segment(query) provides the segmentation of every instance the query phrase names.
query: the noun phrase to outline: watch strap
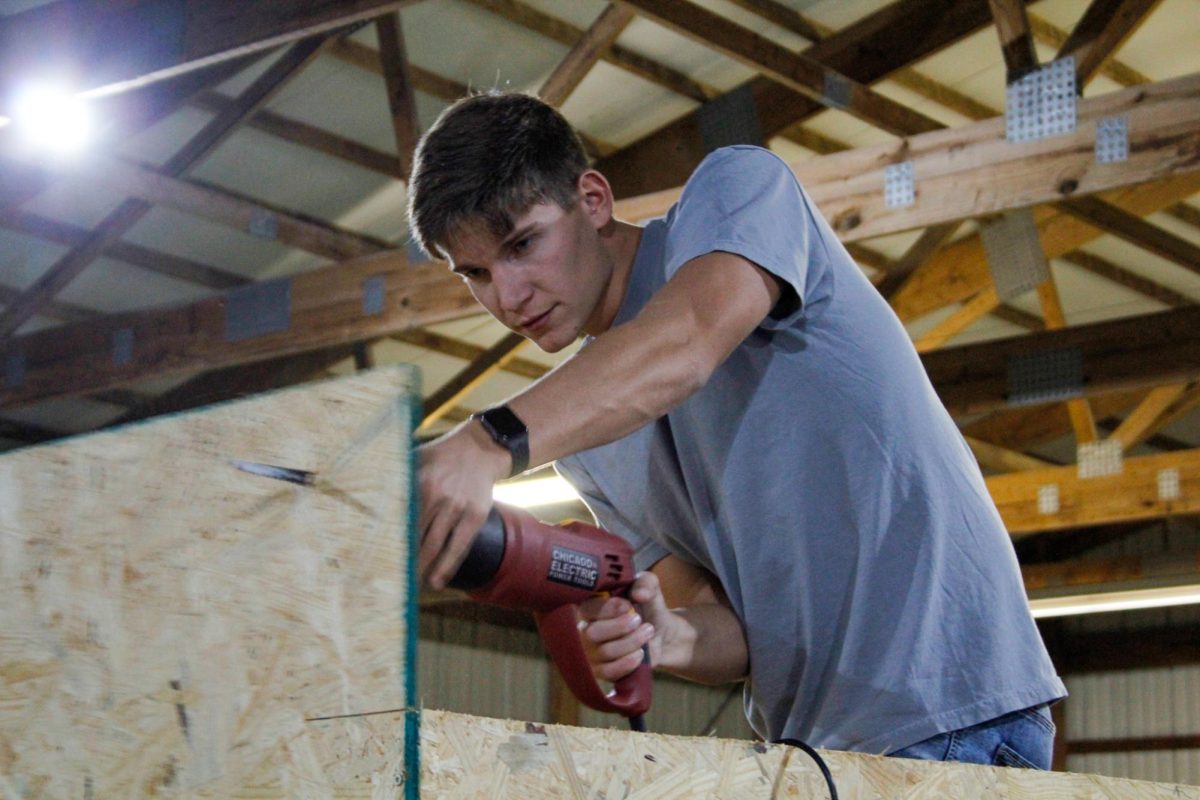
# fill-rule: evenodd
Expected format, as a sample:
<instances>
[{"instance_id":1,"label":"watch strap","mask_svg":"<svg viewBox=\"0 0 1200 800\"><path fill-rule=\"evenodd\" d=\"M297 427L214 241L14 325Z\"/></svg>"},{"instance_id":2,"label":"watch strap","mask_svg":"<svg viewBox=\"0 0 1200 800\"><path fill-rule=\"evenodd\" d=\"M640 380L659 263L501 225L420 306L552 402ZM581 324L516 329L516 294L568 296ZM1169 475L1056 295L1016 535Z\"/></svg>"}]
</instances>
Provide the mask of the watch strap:
<instances>
[{"instance_id":1,"label":"watch strap","mask_svg":"<svg viewBox=\"0 0 1200 800\"><path fill-rule=\"evenodd\" d=\"M509 451L511 459L511 469L509 478L525 471L529 464L529 453L528 430L523 422L508 406L498 406L473 414L470 418L479 420L483 428L496 443Z\"/></svg>"}]
</instances>

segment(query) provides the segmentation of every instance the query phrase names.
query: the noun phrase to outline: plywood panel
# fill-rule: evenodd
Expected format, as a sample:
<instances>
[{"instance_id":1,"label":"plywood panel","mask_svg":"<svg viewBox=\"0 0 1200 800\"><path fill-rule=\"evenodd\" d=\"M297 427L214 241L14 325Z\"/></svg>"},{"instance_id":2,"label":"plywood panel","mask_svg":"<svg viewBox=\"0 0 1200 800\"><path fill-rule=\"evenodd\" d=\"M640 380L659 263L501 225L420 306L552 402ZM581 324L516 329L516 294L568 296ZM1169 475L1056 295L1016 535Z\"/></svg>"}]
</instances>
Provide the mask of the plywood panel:
<instances>
[{"instance_id":1,"label":"plywood panel","mask_svg":"<svg viewBox=\"0 0 1200 800\"><path fill-rule=\"evenodd\" d=\"M723 739L680 737L513 722L426 710L422 722L422 787L426 796L449 800L547 800L604 798L608 800L693 800L701 798L822 798L829 794L814 764L801 752L789 747ZM824 751L840 796L849 800L906 800L1012 798L1139 800L1200 800L1200 788L1091 776L917 761Z\"/></svg>"},{"instance_id":2,"label":"plywood panel","mask_svg":"<svg viewBox=\"0 0 1200 800\"><path fill-rule=\"evenodd\" d=\"M12 798L415 796L416 714L403 712L413 704L414 588L410 567L411 432L419 397L414 370L391 368L0 456L0 796ZM286 483L236 470L231 458L314 471L314 485Z\"/></svg>"}]
</instances>

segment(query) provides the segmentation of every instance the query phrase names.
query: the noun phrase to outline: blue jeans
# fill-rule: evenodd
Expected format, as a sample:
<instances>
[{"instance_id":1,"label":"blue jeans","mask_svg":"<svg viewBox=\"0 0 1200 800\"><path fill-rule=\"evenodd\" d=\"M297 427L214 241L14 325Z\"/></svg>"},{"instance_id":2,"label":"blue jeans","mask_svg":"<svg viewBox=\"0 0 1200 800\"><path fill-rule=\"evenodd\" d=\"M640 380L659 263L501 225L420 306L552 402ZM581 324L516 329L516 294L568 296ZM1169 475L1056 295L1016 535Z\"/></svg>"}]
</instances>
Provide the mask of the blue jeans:
<instances>
[{"instance_id":1,"label":"blue jeans","mask_svg":"<svg viewBox=\"0 0 1200 800\"><path fill-rule=\"evenodd\" d=\"M1047 704L1013 712L997 718L965 728L940 734L888 754L888 756L939 761L952 761L999 766L1047 770L1051 767L1055 729Z\"/></svg>"}]
</instances>

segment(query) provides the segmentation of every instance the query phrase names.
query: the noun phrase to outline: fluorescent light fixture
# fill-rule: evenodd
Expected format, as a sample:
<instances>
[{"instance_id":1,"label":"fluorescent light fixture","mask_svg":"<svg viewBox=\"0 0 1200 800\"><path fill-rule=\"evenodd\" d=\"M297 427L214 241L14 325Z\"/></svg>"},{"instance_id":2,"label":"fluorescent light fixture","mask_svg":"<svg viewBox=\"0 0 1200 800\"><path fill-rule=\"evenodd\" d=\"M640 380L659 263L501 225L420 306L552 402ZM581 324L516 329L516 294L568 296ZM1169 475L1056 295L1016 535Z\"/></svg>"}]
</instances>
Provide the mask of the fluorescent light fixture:
<instances>
[{"instance_id":1,"label":"fluorescent light fixture","mask_svg":"<svg viewBox=\"0 0 1200 800\"><path fill-rule=\"evenodd\" d=\"M573 487L559 476L519 480L494 486L493 499L499 502L526 508L577 501L580 499Z\"/></svg>"},{"instance_id":2,"label":"fluorescent light fixture","mask_svg":"<svg viewBox=\"0 0 1200 800\"><path fill-rule=\"evenodd\" d=\"M1036 598L1028 601L1034 618L1040 618L1165 607L1200 603L1200 584L1153 588Z\"/></svg>"},{"instance_id":3,"label":"fluorescent light fixture","mask_svg":"<svg viewBox=\"0 0 1200 800\"><path fill-rule=\"evenodd\" d=\"M92 127L91 115L85 102L63 88L49 84L33 84L18 93L14 101L12 122L28 146L63 153L70 153L80 150L90 138Z\"/></svg>"}]
</instances>

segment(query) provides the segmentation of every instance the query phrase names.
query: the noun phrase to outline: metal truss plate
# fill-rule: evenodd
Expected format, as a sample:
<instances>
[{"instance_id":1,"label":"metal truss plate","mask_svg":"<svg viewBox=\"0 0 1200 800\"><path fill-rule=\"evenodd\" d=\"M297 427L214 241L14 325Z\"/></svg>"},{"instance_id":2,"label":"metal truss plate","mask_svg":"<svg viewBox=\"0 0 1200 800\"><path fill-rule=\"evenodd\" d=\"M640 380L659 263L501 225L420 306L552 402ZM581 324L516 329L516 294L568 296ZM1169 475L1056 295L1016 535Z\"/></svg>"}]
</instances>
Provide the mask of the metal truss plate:
<instances>
[{"instance_id":1,"label":"metal truss plate","mask_svg":"<svg viewBox=\"0 0 1200 800\"><path fill-rule=\"evenodd\" d=\"M1161 501L1172 501L1180 499L1181 495L1180 472L1178 468L1169 468L1158 471L1157 478L1158 499Z\"/></svg>"},{"instance_id":2,"label":"metal truss plate","mask_svg":"<svg viewBox=\"0 0 1200 800\"><path fill-rule=\"evenodd\" d=\"M230 291L227 296L225 311L225 337L227 341L234 342L288 330L290 326L291 298L291 279L283 278L253 284Z\"/></svg>"},{"instance_id":3,"label":"metal truss plate","mask_svg":"<svg viewBox=\"0 0 1200 800\"><path fill-rule=\"evenodd\" d=\"M998 296L1002 301L1011 299L1037 287L1049 278L1049 269L1032 213L1028 208L1007 213L982 225L980 231L988 264Z\"/></svg>"},{"instance_id":4,"label":"metal truss plate","mask_svg":"<svg viewBox=\"0 0 1200 800\"><path fill-rule=\"evenodd\" d=\"M763 145L763 136L751 85L747 83L704 104L697 110L697 120L706 153L722 147L740 144Z\"/></svg>"},{"instance_id":5,"label":"metal truss plate","mask_svg":"<svg viewBox=\"0 0 1200 800\"><path fill-rule=\"evenodd\" d=\"M4 362L4 386L8 389L15 389L20 387L25 383L26 363L24 352L16 351L6 354Z\"/></svg>"},{"instance_id":6,"label":"metal truss plate","mask_svg":"<svg viewBox=\"0 0 1200 800\"><path fill-rule=\"evenodd\" d=\"M1018 142L1036 140L1073 131L1077 123L1077 99L1074 57L1066 57L1032 72L1009 84L1006 90L1006 105L1005 109L1006 137L1010 142Z\"/></svg>"},{"instance_id":7,"label":"metal truss plate","mask_svg":"<svg viewBox=\"0 0 1200 800\"><path fill-rule=\"evenodd\" d=\"M1124 162L1128 160L1129 154L1129 139L1128 116L1119 116L1103 118L1097 121L1095 151L1097 163L1103 164Z\"/></svg>"},{"instance_id":8,"label":"metal truss plate","mask_svg":"<svg viewBox=\"0 0 1200 800\"><path fill-rule=\"evenodd\" d=\"M1123 450L1122 443L1118 440L1099 441L1078 445L1077 454L1078 478L1085 479L1121 474L1123 470Z\"/></svg>"},{"instance_id":9,"label":"metal truss plate","mask_svg":"<svg viewBox=\"0 0 1200 800\"><path fill-rule=\"evenodd\" d=\"M845 109L850 105L852 89L850 80L841 74L827 69L823 75L822 95L830 108Z\"/></svg>"},{"instance_id":10,"label":"metal truss plate","mask_svg":"<svg viewBox=\"0 0 1200 800\"><path fill-rule=\"evenodd\" d=\"M377 315L383 312L385 303L386 277L381 275L368 278L362 282L362 311L365 316Z\"/></svg>"},{"instance_id":11,"label":"metal truss plate","mask_svg":"<svg viewBox=\"0 0 1200 800\"><path fill-rule=\"evenodd\" d=\"M259 238L274 240L278 238L279 219L276 214L265 209L258 208L253 211L247 229L250 234Z\"/></svg>"},{"instance_id":12,"label":"metal truss plate","mask_svg":"<svg viewBox=\"0 0 1200 800\"><path fill-rule=\"evenodd\" d=\"M1083 379L1082 353L1077 347L1011 356L1007 366L1008 401L1012 406L1030 405L1074 398L1082 395Z\"/></svg>"},{"instance_id":13,"label":"metal truss plate","mask_svg":"<svg viewBox=\"0 0 1200 800\"><path fill-rule=\"evenodd\" d=\"M1060 510L1060 503L1059 488L1057 484L1048 484L1038 487L1037 497L1038 513L1045 515L1057 514Z\"/></svg>"},{"instance_id":14,"label":"metal truss plate","mask_svg":"<svg viewBox=\"0 0 1200 800\"><path fill-rule=\"evenodd\" d=\"M112 334L112 356L113 364L117 366L126 366L132 362L134 346L134 334L131 328L120 328Z\"/></svg>"},{"instance_id":15,"label":"metal truss plate","mask_svg":"<svg viewBox=\"0 0 1200 800\"><path fill-rule=\"evenodd\" d=\"M910 206L915 203L915 192L914 165L912 160L885 166L885 186L884 191L886 208L894 208Z\"/></svg>"}]
</instances>

